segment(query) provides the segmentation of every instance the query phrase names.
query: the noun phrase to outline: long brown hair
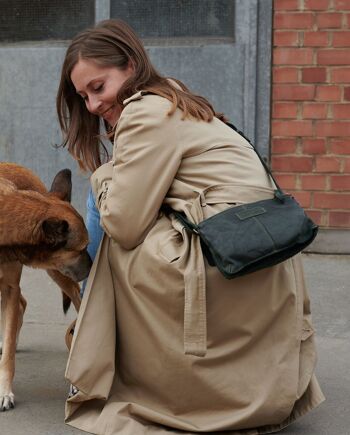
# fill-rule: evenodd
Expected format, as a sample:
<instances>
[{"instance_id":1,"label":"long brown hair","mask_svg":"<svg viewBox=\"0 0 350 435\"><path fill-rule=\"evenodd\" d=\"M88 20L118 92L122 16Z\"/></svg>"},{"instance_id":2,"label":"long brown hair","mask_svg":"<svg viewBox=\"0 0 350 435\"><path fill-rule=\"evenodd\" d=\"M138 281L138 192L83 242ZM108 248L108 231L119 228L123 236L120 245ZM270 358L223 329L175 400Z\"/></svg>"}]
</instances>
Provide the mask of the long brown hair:
<instances>
[{"instance_id":1,"label":"long brown hair","mask_svg":"<svg viewBox=\"0 0 350 435\"><path fill-rule=\"evenodd\" d=\"M94 170L101 165L103 154L109 155L100 138L100 122L98 116L92 114L88 111L82 98L77 94L70 77L73 69L79 59L89 59L103 66L113 66L123 70L132 62L134 68L134 74L124 82L116 97L116 101L121 107L124 100L140 90L145 90L161 96L172 102L172 108L167 115L171 116L178 106L183 112L183 119L190 117L209 122L216 116L221 119L225 119L223 115L215 112L212 106L205 98L191 93L180 81L174 79L175 84L159 74L153 66L140 40L131 28L123 21L114 19L102 21L94 27L86 30L77 35L68 47L62 68L61 78L56 101L59 122L64 136L62 146L67 146L69 151L78 162L80 167L85 170Z\"/></svg>"}]
</instances>

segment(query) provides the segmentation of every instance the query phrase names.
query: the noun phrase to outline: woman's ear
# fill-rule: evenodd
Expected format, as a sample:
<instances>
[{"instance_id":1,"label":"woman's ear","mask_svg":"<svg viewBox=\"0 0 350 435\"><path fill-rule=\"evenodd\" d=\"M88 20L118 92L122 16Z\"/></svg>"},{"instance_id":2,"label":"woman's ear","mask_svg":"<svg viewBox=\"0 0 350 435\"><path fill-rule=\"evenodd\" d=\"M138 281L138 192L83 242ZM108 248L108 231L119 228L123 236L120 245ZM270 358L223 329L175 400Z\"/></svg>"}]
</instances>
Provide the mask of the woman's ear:
<instances>
[{"instance_id":1,"label":"woman's ear","mask_svg":"<svg viewBox=\"0 0 350 435\"><path fill-rule=\"evenodd\" d=\"M134 60L131 58L129 58L127 66L127 69L126 70L132 74L134 74L136 69Z\"/></svg>"}]
</instances>

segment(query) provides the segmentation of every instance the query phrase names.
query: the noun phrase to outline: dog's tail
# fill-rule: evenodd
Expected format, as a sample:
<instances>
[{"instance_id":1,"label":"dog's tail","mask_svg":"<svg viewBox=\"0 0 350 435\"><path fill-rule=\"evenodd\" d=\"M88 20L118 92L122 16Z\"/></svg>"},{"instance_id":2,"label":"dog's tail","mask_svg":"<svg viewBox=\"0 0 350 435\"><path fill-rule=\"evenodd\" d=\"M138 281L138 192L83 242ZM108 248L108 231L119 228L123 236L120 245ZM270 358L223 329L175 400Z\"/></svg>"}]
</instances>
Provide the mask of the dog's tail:
<instances>
[{"instance_id":1,"label":"dog's tail","mask_svg":"<svg viewBox=\"0 0 350 435\"><path fill-rule=\"evenodd\" d=\"M64 314L66 314L71 305L71 300L66 294L62 292L63 304L63 308Z\"/></svg>"}]
</instances>

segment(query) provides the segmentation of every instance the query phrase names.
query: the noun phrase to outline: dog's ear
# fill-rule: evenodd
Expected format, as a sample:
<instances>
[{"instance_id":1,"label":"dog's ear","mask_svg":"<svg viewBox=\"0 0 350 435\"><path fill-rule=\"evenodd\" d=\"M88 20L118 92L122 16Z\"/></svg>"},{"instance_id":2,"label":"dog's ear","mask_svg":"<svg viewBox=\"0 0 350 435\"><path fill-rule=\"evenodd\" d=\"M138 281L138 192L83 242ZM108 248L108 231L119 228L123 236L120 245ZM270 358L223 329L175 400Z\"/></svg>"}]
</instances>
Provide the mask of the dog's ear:
<instances>
[{"instance_id":1,"label":"dog's ear","mask_svg":"<svg viewBox=\"0 0 350 435\"><path fill-rule=\"evenodd\" d=\"M54 194L61 199L70 203L71 199L72 184L71 179L71 172L69 169L65 169L58 172L53 181L51 187L50 192Z\"/></svg>"},{"instance_id":2,"label":"dog's ear","mask_svg":"<svg viewBox=\"0 0 350 435\"><path fill-rule=\"evenodd\" d=\"M48 218L42 222L42 228L45 242L49 244L56 245L67 240L69 225L66 220L62 220L55 218Z\"/></svg>"}]
</instances>

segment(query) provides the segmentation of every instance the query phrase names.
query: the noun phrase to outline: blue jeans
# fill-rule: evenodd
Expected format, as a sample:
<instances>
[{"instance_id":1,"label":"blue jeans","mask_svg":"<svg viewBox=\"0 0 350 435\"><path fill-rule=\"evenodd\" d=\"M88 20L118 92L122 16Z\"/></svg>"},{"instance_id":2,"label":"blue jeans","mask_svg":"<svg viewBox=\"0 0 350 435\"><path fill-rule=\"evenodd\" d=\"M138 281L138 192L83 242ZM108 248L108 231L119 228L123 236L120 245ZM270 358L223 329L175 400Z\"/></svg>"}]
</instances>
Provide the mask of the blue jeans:
<instances>
[{"instance_id":1,"label":"blue jeans","mask_svg":"<svg viewBox=\"0 0 350 435\"><path fill-rule=\"evenodd\" d=\"M100 215L98 210L95 204L95 199L93 195L92 189L90 188L88 195L86 206L87 206L86 221L86 225L89 237L89 242L87 250L93 262L103 236L103 230L100 225ZM82 297L84 292L86 285L87 280L84 280L80 292Z\"/></svg>"}]
</instances>

